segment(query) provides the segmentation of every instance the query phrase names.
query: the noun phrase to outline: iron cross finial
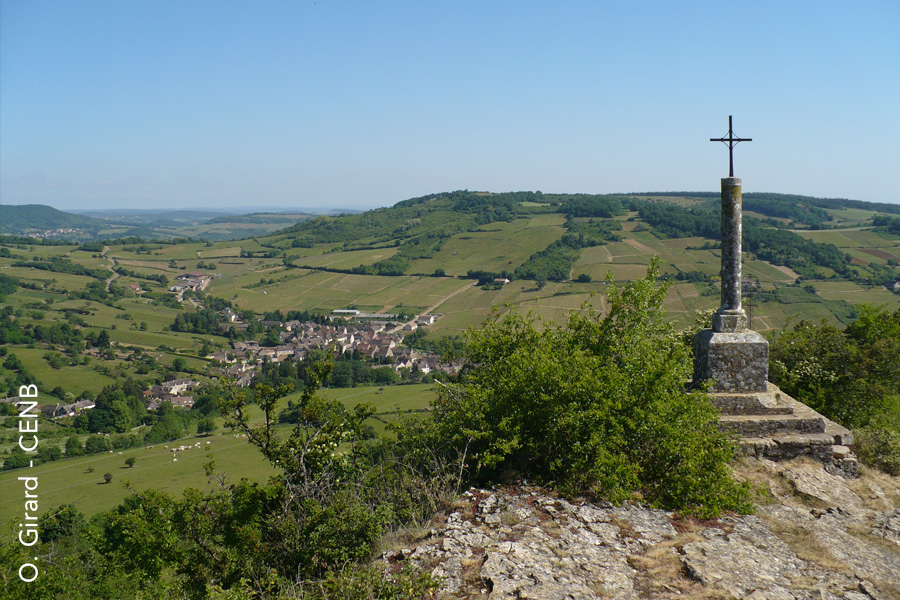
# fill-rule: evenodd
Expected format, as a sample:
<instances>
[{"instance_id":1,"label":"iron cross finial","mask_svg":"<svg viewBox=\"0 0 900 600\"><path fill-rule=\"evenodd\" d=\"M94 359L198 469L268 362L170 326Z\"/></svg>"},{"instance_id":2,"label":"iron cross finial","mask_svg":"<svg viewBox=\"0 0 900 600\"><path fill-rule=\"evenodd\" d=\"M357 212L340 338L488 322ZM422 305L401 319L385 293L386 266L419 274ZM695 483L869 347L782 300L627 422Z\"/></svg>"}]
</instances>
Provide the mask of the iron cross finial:
<instances>
[{"instance_id":1,"label":"iron cross finial","mask_svg":"<svg viewBox=\"0 0 900 600\"><path fill-rule=\"evenodd\" d=\"M718 138L710 138L710 141L719 141L725 143L729 146L729 177L734 177L733 160L733 149L735 144L742 141L752 141L752 138L740 138L734 136L732 126L732 116L729 114L729 128L728 137Z\"/></svg>"}]
</instances>

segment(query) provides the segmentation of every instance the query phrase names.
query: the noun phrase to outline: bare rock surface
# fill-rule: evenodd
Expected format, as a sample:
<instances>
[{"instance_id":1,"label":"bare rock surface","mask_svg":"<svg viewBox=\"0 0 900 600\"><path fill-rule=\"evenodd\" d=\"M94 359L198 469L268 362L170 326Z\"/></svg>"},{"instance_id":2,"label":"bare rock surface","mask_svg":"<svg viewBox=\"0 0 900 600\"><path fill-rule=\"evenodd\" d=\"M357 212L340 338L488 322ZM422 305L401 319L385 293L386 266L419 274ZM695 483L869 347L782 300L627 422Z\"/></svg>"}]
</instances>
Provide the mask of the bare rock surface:
<instances>
[{"instance_id":1,"label":"bare rock surface","mask_svg":"<svg viewBox=\"0 0 900 600\"><path fill-rule=\"evenodd\" d=\"M850 480L827 473L819 462L803 459L780 463L748 458L736 471L769 495L754 515L729 515L716 520L700 520L638 505L616 506L560 499L544 489L526 486L468 491L445 518L436 518L429 533L414 544L383 554L388 563L410 561L444 579L437 599L482 598L492 600L543 600L677 598L703 599L746 598L756 600L900 600L900 479L867 472L860 479Z\"/></svg>"}]
</instances>

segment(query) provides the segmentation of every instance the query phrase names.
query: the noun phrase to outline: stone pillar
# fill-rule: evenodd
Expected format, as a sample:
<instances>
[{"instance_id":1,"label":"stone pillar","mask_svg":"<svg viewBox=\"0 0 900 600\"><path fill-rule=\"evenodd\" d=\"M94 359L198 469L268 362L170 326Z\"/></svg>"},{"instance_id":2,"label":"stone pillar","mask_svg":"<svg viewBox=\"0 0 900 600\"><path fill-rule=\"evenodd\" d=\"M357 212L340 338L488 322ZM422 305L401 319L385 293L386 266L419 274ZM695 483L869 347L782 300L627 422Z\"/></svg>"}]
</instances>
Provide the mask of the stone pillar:
<instances>
[{"instance_id":1,"label":"stone pillar","mask_svg":"<svg viewBox=\"0 0 900 600\"><path fill-rule=\"evenodd\" d=\"M742 234L742 179L734 177L721 179L721 287L721 307L713 317L713 330L717 332L738 332L747 328L748 321L741 304L741 256Z\"/></svg>"},{"instance_id":2,"label":"stone pillar","mask_svg":"<svg viewBox=\"0 0 900 600\"><path fill-rule=\"evenodd\" d=\"M709 391L716 393L726 392L737 393L765 392L767 388L768 360L768 342L759 334L747 329L748 323L747 317L741 306L741 263L742 211L741 178L730 177L722 179L721 204L722 217L721 230L722 237L721 254L721 306L714 315L712 329L701 330L695 337L693 343L694 367L694 383L711 380Z\"/></svg>"}]
</instances>

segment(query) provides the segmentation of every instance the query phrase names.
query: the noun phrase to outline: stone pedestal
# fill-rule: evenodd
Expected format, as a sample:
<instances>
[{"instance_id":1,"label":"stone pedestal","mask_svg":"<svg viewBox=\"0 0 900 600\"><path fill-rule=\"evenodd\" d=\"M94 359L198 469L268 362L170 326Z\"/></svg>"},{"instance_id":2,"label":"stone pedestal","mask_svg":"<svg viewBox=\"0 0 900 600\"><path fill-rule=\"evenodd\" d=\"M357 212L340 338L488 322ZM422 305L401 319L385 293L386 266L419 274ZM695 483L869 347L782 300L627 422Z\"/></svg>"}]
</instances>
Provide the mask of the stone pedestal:
<instances>
[{"instance_id":1,"label":"stone pedestal","mask_svg":"<svg viewBox=\"0 0 900 600\"><path fill-rule=\"evenodd\" d=\"M694 370L694 382L712 380L710 392L765 392L767 388L768 362L768 342L762 335L750 330L723 332L706 329L696 335L693 342Z\"/></svg>"}]
</instances>

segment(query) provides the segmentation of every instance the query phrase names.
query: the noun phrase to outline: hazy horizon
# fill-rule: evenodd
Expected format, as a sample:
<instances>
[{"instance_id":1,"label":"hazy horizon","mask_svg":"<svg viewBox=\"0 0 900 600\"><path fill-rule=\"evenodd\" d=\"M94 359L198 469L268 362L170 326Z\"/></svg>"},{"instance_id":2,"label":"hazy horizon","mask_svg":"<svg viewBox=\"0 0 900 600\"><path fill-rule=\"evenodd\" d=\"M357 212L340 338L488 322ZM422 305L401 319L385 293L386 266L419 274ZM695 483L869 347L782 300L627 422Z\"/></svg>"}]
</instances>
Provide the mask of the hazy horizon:
<instances>
[{"instance_id":1,"label":"hazy horizon","mask_svg":"<svg viewBox=\"0 0 900 600\"><path fill-rule=\"evenodd\" d=\"M22 203L0 201L0 206L44 205L74 214L96 213L142 213L186 211L208 212L212 213L219 212L233 214L262 213L270 212L281 213L293 211L315 213L327 213L335 211L364 211L394 206L397 202L430 194L420 194L406 198L401 198L381 206L356 207L348 206L316 206L291 204L277 205L245 205L205 206L199 205L152 207L113 207L83 206L66 208L47 203L22 202ZM586 194L591 193L611 195L649 195L667 193L717 193L719 190L653 190L622 192L580 192L576 191L558 192L551 190L542 190L543 193L551 194L558 193ZM829 196L813 196L801 193L796 195L833 199L859 200L861 198ZM516 191L538 191L534 190L471 190L473 191L498 193ZM757 192L744 189L743 194L762 193L783 194L784 192L771 191ZM430 193L437 194L456 190L441 190Z\"/></svg>"},{"instance_id":2,"label":"hazy horizon","mask_svg":"<svg viewBox=\"0 0 900 600\"><path fill-rule=\"evenodd\" d=\"M558 193L629 193L621 190L716 190L728 169L727 148L708 139L726 135L731 114L736 135L754 139L735 148L735 174L743 179L745 192L771 192L900 204L892 176L900 159L900 4L887 0L848 4L762 1L748 4L701 1L675 5L657 0L611 5L593 2L553 3L281 3L197 2L178 3L49 0L41 2L0 2L0 197L3 204L46 204L63 210L121 208L323 207L365 210L436 192L464 189L492 191L535 190Z\"/></svg>"}]
</instances>

